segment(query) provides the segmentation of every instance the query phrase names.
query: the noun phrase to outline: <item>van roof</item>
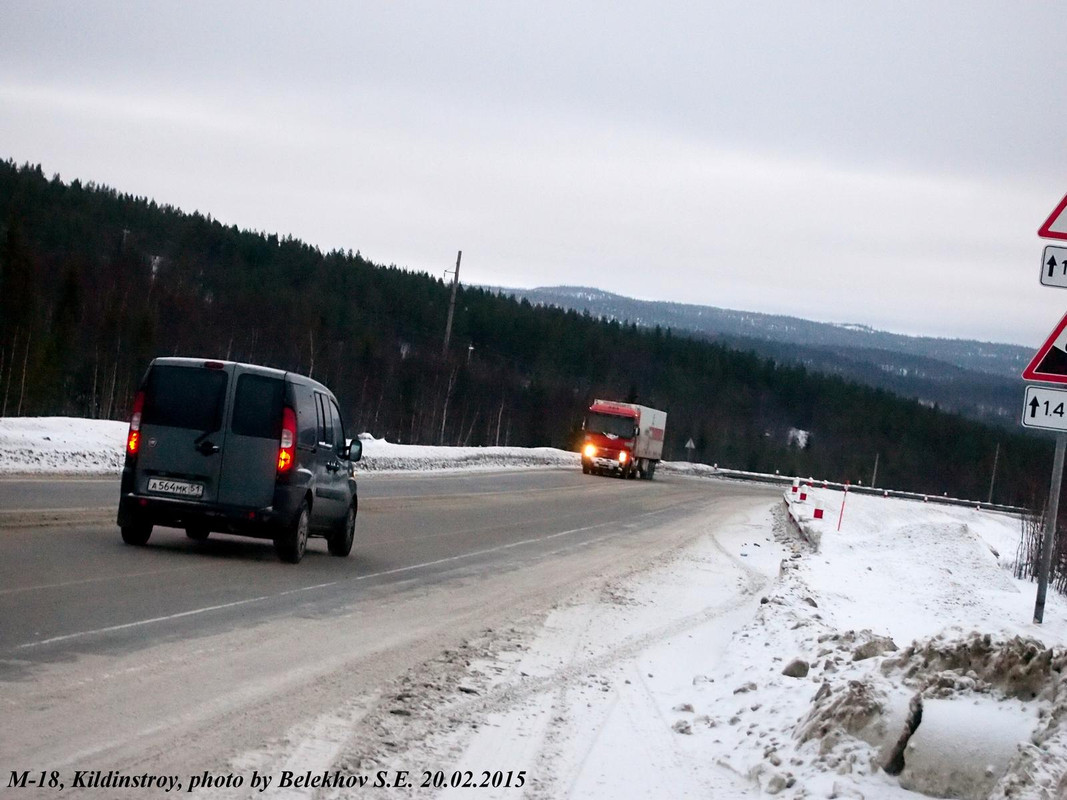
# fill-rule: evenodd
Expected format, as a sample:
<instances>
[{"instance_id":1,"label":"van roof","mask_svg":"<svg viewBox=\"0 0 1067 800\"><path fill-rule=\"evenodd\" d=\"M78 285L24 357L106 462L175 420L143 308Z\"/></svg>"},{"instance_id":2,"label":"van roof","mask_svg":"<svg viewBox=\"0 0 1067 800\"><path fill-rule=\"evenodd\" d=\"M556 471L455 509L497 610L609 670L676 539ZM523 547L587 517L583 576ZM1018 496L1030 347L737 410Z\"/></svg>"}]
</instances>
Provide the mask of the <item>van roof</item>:
<instances>
[{"instance_id":1,"label":"van roof","mask_svg":"<svg viewBox=\"0 0 1067 800\"><path fill-rule=\"evenodd\" d=\"M194 368L203 368L208 364L227 366L231 365L241 367L250 372L311 385L324 391L332 396L334 394L326 386L313 379L303 375L274 368L245 362L238 362L215 359L192 358L186 357L159 357L152 360L152 365L178 366Z\"/></svg>"}]
</instances>

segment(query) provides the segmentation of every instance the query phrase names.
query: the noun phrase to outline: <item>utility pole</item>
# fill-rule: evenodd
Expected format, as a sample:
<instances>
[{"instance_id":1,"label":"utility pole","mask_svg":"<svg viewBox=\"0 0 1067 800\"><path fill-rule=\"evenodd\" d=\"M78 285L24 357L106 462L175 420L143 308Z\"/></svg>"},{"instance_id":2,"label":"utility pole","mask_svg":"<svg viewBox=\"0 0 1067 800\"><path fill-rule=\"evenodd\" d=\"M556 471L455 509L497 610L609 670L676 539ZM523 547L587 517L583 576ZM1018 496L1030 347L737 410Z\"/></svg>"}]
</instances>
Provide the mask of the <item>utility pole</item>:
<instances>
[{"instance_id":1,"label":"utility pole","mask_svg":"<svg viewBox=\"0 0 1067 800\"><path fill-rule=\"evenodd\" d=\"M987 504L991 505L992 503L993 491L999 457L999 441L996 446L995 456L991 479Z\"/></svg>"},{"instance_id":2,"label":"utility pole","mask_svg":"<svg viewBox=\"0 0 1067 800\"><path fill-rule=\"evenodd\" d=\"M874 464L870 485L873 489L876 484L878 468L879 458L880 454L876 451L876 456Z\"/></svg>"},{"instance_id":3,"label":"utility pole","mask_svg":"<svg viewBox=\"0 0 1067 800\"><path fill-rule=\"evenodd\" d=\"M460 263L462 255L462 251L458 251L456 264L452 286L450 302L447 318L446 328L442 351L443 360L447 355L451 334L456 299L459 280Z\"/></svg>"}]
</instances>

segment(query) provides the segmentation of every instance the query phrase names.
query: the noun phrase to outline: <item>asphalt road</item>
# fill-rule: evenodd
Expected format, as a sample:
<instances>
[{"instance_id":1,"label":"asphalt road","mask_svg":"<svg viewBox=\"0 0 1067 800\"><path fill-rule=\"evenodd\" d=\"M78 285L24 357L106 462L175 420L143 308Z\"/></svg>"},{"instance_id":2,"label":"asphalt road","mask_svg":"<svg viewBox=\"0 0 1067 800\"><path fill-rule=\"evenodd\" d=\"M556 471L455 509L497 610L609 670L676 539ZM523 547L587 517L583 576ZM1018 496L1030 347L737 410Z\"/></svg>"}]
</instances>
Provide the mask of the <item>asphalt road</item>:
<instances>
[{"instance_id":1,"label":"asphalt road","mask_svg":"<svg viewBox=\"0 0 1067 800\"><path fill-rule=\"evenodd\" d=\"M479 493L509 491L528 486L532 476L537 475L537 485L542 487L563 486L569 485L570 472L506 471L493 473L487 481L484 472L404 473L381 474L363 473L359 476L360 499L395 496L451 493L475 483ZM47 510L114 510L117 505L119 482L117 477L90 478L34 477L0 478L0 513L17 513Z\"/></svg>"},{"instance_id":2,"label":"asphalt road","mask_svg":"<svg viewBox=\"0 0 1067 800\"><path fill-rule=\"evenodd\" d=\"M322 539L315 539L299 565L279 563L269 541L214 534L205 542L192 542L181 530L157 528L145 548L123 545L113 519L117 481L0 481L6 519L0 518L0 690L6 722L0 729L0 767L36 770L66 765L94 768L199 769L223 765L232 754L282 732L296 719L331 708L342 698L377 696L390 681L483 630L550 608L580 586L625 575L712 530L720 517L772 503L779 490L761 486L667 476L648 482L584 476L577 470L362 476L356 544L349 558L331 557ZM74 509L64 525L24 524L35 508Z\"/></svg>"},{"instance_id":3,"label":"asphalt road","mask_svg":"<svg viewBox=\"0 0 1067 800\"><path fill-rule=\"evenodd\" d=\"M575 470L425 475L372 475L361 478L357 541L350 558L329 557L324 540L312 539L304 561L296 566L278 563L270 541L215 534L205 543L192 542L179 529L157 528L145 549L123 545L113 522L0 528L0 658L14 656L15 664L0 660L0 679L25 670L26 663L129 647L143 647L165 637L202 635L280 615L328 613L357 599L371 588L433 582L485 570L520 567L524 560L564 556L569 549L662 524L685 514L724 485L690 480L624 481L583 475ZM118 495L115 480L0 481L6 511L72 508L109 518Z\"/></svg>"}]
</instances>

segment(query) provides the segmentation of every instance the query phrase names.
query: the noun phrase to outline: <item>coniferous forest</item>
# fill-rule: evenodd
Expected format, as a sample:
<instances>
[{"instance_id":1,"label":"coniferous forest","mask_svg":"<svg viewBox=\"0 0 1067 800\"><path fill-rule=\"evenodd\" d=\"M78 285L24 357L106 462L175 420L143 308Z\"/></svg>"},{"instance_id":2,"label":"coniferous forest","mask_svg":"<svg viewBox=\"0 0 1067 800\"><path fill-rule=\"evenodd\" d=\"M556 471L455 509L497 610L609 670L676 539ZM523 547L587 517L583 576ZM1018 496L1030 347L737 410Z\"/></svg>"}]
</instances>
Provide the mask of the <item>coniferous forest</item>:
<instances>
[{"instance_id":1,"label":"coniferous forest","mask_svg":"<svg viewBox=\"0 0 1067 800\"><path fill-rule=\"evenodd\" d=\"M290 237L247 231L108 188L46 176L41 167L0 161L0 412L2 416L67 415L125 420L133 393L152 356L180 355L249 361L310 374L338 394L349 428L401 443L572 447L585 409L596 396L640 402L668 411L666 459L685 460L690 437L693 460L735 468L869 483L877 455L879 486L986 499L999 444L994 502L1031 506L1044 502L1052 446L1040 437L977 423L895 395L660 329L639 328L460 286L448 352L442 352L451 286L431 275L371 263L354 252L325 252ZM449 243L441 261L446 264L463 243ZM790 430L810 432L805 447Z\"/></svg>"}]
</instances>

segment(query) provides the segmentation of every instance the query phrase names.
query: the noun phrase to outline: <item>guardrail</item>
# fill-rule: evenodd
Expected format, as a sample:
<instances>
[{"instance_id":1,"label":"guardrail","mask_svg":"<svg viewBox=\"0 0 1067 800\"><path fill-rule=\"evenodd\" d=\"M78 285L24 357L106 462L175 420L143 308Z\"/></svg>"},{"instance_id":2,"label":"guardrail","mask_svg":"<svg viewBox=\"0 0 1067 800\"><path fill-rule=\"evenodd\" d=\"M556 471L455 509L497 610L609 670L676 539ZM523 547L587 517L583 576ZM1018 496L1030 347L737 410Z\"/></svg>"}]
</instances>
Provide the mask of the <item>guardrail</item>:
<instances>
[{"instance_id":1,"label":"guardrail","mask_svg":"<svg viewBox=\"0 0 1067 800\"><path fill-rule=\"evenodd\" d=\"M946 495L927 494L824 480L818 480L811 477L791 476L743 471L702 464L691 464L683 462L663 462L660 466L661 470L678 474L691 474L700 476L759 482L782 485L791 485L795 480L819 488L829 488L876 496L883 496L920 501L943 505L964 506L1013 514L1031 514L1032 510L1027 508L945 496Z\"/></svg>"}]
</instances>

